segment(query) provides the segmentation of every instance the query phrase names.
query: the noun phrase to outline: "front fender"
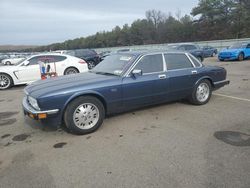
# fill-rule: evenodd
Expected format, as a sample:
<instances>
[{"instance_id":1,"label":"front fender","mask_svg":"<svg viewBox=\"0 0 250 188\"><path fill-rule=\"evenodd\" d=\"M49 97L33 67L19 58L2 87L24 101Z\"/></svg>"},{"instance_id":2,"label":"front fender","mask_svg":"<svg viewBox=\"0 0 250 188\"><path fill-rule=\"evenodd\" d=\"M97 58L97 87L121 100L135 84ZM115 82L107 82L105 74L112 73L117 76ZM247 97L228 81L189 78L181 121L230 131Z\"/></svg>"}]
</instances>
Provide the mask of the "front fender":
<instances>
[{"instance_id":1,"label":"front fender","mask_svg":"<svg viewBox=\"0 0 250 188\"><path fill-rule=\"evenodd\" d=\"M105 97L100 93L96 91L92 90L85 90L87 91L77 92L75 93L69 98L68 99L63 106L62 110L63 114L68 104L72 101L78 97L85 95L91 95L96 96L100 99L105 103L104 105L106 105L106 102Z\"/></svg>"}]
</instances>

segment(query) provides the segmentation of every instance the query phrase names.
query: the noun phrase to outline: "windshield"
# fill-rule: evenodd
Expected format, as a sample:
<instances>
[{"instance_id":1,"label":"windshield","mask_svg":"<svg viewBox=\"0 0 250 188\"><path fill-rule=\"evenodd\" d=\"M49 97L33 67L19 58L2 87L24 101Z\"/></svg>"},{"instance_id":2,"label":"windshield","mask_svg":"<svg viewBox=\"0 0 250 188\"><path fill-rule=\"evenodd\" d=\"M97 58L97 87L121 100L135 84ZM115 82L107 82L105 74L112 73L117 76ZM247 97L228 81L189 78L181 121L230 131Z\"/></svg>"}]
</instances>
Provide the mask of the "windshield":
<instances>
[{"instance_id":1,"label":"windshield","mask_svg":"<svg viewBox=\"0 0 250 188\"><path fill-rule=\"evenodd\" d=\"M115 54L107 57L93 69L89 72L93 72L99 74L107 74L120 76L123 72L127 70L127 69L135 59L136 57L136 56L128 54Z\"/></svg>"},{"instance_id":2,"label":"windshield","mask_svg":"<svg viewBox=\"0 0 250 188\"><path fill-rule=\"evenodd\" d=\"M229 47L229 49L245 48L246 48L246 44L236 43Z\"/></svg>"}]
</instances>

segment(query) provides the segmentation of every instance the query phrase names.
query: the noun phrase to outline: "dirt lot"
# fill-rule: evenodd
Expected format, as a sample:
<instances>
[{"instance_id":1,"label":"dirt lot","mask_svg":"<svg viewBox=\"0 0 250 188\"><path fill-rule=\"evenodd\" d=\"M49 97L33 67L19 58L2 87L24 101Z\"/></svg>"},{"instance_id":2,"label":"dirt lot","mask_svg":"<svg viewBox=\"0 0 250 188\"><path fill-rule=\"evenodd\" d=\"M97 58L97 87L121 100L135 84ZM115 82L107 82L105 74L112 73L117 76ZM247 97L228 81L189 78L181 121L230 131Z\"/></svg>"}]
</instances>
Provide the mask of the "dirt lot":
<instances>
[{"instance_id":1,"label":"dirt lot","mask_svg":"<svg viewBox=\"0 0 250 188\"><path fill-rule=\"evenodd\" d=\"M230 85L215 92L208 104L203 106L194 106L184 102L177 102L148 108L111 117L105 120L103 126L95 133L83 136L77 136L69 134L63 130L54 130L48 127L44 127L34 121L23 117L21 102L23 95L23 86L0 92L0 187L97 187L106 188L117 187L160 187L164 188L169 187L238 187L249 187L250 183L250 67L250 61L238 62L219 62L215 59L209 57L204 64L209 65L220 65L228 69L228 77L231 81Z\"/></svg>"}]
</instances>

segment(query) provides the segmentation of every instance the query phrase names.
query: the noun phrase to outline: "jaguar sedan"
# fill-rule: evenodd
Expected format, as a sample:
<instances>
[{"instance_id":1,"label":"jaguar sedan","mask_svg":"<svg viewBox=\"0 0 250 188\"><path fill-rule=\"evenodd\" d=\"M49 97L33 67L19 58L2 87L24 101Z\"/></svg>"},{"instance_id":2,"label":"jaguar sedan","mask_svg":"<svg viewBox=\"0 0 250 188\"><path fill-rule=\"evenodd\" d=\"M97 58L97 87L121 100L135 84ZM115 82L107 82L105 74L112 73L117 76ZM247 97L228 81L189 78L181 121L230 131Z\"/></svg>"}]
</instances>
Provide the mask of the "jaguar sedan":
<instances>
[{"instance_id":1,"label":"jaguar sedan","mask_svg":"<svg viewBox=\"0 0 250 188\"><path fill-rule=\"evenodd\" d=\"M92 70L88 72L74 75L69 75L52 79L38 81L28 86L24 89L25 95L23 102L24 113L30 117L52 125L59 125L63 123L72 133L79 134L85 134L90 133L98 129L101 125L106 115L117 113L149 105L162 103L187 98L192 104L199 105L206 104L209 100L213 91L229 83L226 79L226 69L219 67L205 66L191 54L183 52L128 52L114 54L106 58Z\"/></svg>"}]
</instances>

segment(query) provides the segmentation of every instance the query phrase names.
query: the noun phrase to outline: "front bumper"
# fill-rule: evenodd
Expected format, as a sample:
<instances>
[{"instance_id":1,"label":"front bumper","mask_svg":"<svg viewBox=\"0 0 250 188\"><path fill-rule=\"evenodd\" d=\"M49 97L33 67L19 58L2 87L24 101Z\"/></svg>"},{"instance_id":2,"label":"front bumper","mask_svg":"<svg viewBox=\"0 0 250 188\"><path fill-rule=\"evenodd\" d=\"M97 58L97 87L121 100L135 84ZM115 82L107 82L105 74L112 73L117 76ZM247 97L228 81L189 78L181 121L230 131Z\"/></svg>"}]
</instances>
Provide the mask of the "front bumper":
<instances>
[{"instance_id":1,"label":"front bumper","mask_svg":"<svg viewBox=\"0 0 250 188\"><path fill-rule=\"evenodd\" d=\"M220 60L234 60L238 59L238 56L236 55L219 55L218 58Z\"/></svg>"},{"instance_id":2,"label":"front bumper","mask_svg":"<svg viewBox=\"0 0 250 188\"><path fill-rule=\"evenodd\" d=\"M224 80L222 81L214 82L213 85L214 83L214 88L215 90L220 88L224 86L229 84L231 82L228 80Z\"/></svg>"},{"instance_id":3,"label":"front bumper","mask_svg":"<svg viewBox=\"0 0 250 188\"><path fill-rule=\"evenodd\" d=\"M31 106L28 102L27 99L27 97L24 97L22 104L24 112L24 114L28 116L33 119L39 120L40 119L46 119L58 113L59 111L59 109L48 110L44 111L36 110L33 108Z\"/></svg>"}]
</instances>

